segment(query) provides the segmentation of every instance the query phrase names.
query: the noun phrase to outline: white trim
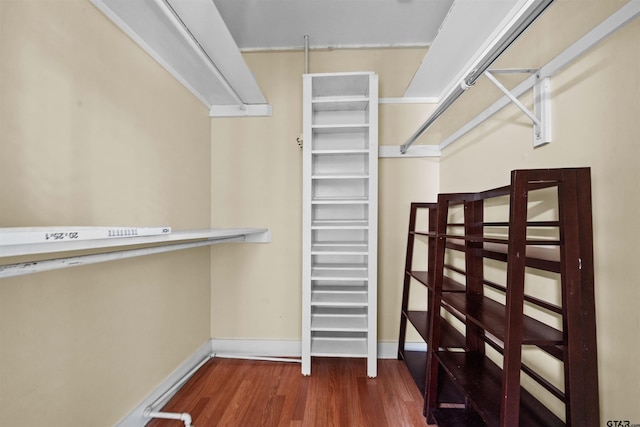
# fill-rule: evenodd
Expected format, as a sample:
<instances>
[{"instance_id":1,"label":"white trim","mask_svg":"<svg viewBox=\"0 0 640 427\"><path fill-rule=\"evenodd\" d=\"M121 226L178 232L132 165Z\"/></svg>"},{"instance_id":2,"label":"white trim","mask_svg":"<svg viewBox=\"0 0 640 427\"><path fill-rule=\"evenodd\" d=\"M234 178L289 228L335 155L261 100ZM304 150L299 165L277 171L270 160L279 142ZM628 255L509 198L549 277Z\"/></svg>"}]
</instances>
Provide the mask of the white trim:
<instances>
[{"instance_id":1,"label":"white trim","mask_svg":"<svg viewBox=\"0 0 640 427\"><path fill-rule=\"evenodd\" d=\"M239 358L260 356L275 357L296 358L301 357L301 340L273 340L251 339L212 339L212 347L214 354L218 357L231 357L236 354ZM393 359L397 357L397 347L398 343L395 341L378 341L377 346L377 359ZM421 350L424 344L420 347L420 343L416 343L416 350ZM407 343L408 347L412 343Z\"/></svg>"},{"instance_id":2,"label":"white trim","mask_svg":"<svg viewBox=\"0 0 640 427\"><path fill-rule=\"evenodd\" d=\"M250 356L292 357L301 357L301 340L276 340L242 339L211 339L213 352L224 354L225 357L233 354L241 357Z\"/></svg>"},{"instance_id":3,"label":"white trim","mask_svg":"<svg viewBox=\"0 0 640 427\"><path fill-rule=\"evenodd\" d=\"M391 146L379 146L379 158L401 158L424 157L441 157L441 152L440 147L436 145L414 145L408 148L405 154L402 154L400 146L393 145Z\"/></svg>"},{"instance_id":4,"label":"white trim","mask_svg":"<svg viewBox=\"0 0 640 427\"><path fill-rule=\"evenodd\" d=\"M427 345L425 342L421 341L419 342L405 342L405 350L410 351L421 351L426 352L427 350Z\"/></svg>"},{"instance_id":5,"label":"white trim","mask_svg":"<svg viewBox=\"0 0 640 427\"><path fill-rule=\"evenodd\" d=\"M210 109L209 116L214 118L235 117L272 117L272 106L269 104L244 104L242 105L213 105Z\"/></svg>"},{"instance_id":6,"label":"white trim","mask_svg":"<svg viewBox=\"0 0 640 427\"><path fill-rule=\"evenodd\" d=\"M143 415L145 410L159 398L171 387L182 379L204 359L211 355L212 351L212 344L211 340L207 340L201 347L174 371L154 390L142 401L126 416L122 420L116 424L116 427L140 427L145 425L151 420ZM166 396L162 402L158 402L156 406L161 407L177 392L177 388L172 394Z\"/></svg>"}]
</instances>

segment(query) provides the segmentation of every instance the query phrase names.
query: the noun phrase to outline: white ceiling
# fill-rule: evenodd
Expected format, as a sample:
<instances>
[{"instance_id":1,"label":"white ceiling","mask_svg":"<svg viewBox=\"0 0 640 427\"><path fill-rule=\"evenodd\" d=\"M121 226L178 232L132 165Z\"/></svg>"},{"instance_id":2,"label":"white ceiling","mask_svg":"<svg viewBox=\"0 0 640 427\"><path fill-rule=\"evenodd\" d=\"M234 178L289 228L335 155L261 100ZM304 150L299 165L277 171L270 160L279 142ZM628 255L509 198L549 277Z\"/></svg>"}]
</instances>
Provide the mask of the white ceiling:
<instances>
[{"instance_id":1,"label":"white ceiling","mask_svg":"<svg viewBox=\"0 0 640 427\"><path fill-rule=\"evenodd\" d=\"M238 48L244 51L265 50L300 49L304 46L304 36L309 35L309 48L339 48L429 46L429 50L404 95L408 98L440 99L455 85L484 48L489 43L507 26L514 15L540 0L213 0Z\"/></svg>"},{"instance_id":2,"label":"white ceiling","mask_svg":"<svg viewBox=\"0 0 640 427\"><path fill-rule=\"evenodd\" d=\"M432 43L444 18L454 0L213 0L239 48L245 50L299 49L304 46L304 36L309 34L309 44L311 48L341 47L382 47L405 46L427 46Z\"/></svg>"},{"instance_id":3,"label":"white ceiling","mask_svg":"<svg viewBox=\"0 0 640 427\"><path fill-rule=\"evenodd\" d=\"M431 46L404 96L410 98L427 98L438 100L452 87L459 85L459 75L469 70L469 66L492 38L507 25L514 13L543 0L90 0L143 48L209 107L211 116L237 116L270 115L272 111L241 54L241 50L268 50L301 49L304 45L304 36L308 35L311 48L337 48Z\"/></svg>"}]
</instances>

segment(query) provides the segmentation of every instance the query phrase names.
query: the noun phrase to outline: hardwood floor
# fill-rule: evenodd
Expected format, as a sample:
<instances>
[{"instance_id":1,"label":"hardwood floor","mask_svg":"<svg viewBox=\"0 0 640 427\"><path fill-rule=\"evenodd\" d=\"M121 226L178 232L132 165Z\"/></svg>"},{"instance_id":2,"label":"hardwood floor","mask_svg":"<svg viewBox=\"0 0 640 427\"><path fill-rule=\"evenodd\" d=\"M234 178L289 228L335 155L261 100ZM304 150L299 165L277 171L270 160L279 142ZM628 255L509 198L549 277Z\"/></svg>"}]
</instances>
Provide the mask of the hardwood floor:
<instances>
[{"instance_id":1,"label":"hardwood floor","mask_svg":"<svg viewBox=\"0 0 640 427\"><path fill-rule=\"evenodd\" d=\"M403 362L387 359L378 361L378 376L374 379L366 378L365 361L357 359L314 358L311 377L301 376L299 363L289 363L213 358L198 371L162 410L169 412L187 412L191 414L194 427L232 426L237 427L271 426L276 427L299 427L306 426L329 427L423 427L428 426L422 414L423 399ZM167 420L154 420L146 426L153 427L179 427L184 425L181 421Z\"/></svg>"}]
</instances>

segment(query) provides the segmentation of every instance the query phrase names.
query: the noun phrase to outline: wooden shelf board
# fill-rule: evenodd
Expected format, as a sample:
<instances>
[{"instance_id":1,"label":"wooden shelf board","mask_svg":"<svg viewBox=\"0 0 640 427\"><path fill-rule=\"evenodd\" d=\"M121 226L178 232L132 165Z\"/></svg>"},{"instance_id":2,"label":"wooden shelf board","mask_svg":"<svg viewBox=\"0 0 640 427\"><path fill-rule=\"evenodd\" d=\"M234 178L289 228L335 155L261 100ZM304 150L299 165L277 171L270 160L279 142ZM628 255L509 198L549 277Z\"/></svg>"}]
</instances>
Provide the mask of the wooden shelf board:
<instances>
[{"instance_id":1,"label":"wooden shelf board","mask_svg":"<svg viewBox=\"0 0 640 427\"><path fill-rule=\"evenodd\" d=\"M443 281L443 292L465 292L466 289L465 286L454 280L447 277L445 277ZM430 289L433 289L432 282L427 271L411 271L407 274L409 274L415 279Z\"/></svg>"},{"instance_id":2,"label":"wooden shelf board","mask_svg":"<svg viewBox=\"0 0 640 427\"><path fill-rule=\"evenodd\" d=\"M502 378L502 370L482 354L478 353L461 353L442 351L437 353L438 360L450 377L454 379L468 398L470 403L489 427L499 426L501 412L500 408L502 392L501 382ZM521 389L520 409L520 425L534 427L552 427L565 425L562 421L524 389Z\"/></svg>"},{"instance_id":3,"label":"wooden shelf board","mask_svg":"<svg viewBox=\"0 0 640 427\"><path fill-rule=\"evenodd\" d=\"M430 237L435 237L438 235L434 232L424 231L411 231L410 234L414 235Z\"/></svg>"},{"instance_id":4,"label":"wooden shelf board","mask_svg":"<svg viewBox=\"0 0 640 427\"><path fill-rule=\"evenodd\" d=\"M442 320L441 343L440 347L445 348L465 348L465 337L448 322ZM428 336L430 328L429 326L430 322L429 312L425 311L410 310L406 314L408 320L427 344L429 340Z\"/></svg>"},{"instance_id":5,"label":"wooden shelf board","mask_svg":"<svg viewBox=\"0 0 640 427\"><path fill-rule=\"evenodd\" d=\"M486 425L478 414L473 410L462 408L438 408L430 412L439 427L485 427Z\"/></svg>"},{"instance_id":6,"label":"wooden shelf board","mask_svg":"<svg viewBox=\"0 0 640 427\"><path fill-rule=\"evenodd\" d=\"M485 329L491 334L500 340L504 342L505 337L506 321L505 306L489 298L476 295L457 293L445 293L442 298L445 303L461 313L470 321ZM549 346L562 344L563 340L563 336L562 332L528 316L524 316L523 327L523 345L538 345Z\"/></svg>"}]
</instances>

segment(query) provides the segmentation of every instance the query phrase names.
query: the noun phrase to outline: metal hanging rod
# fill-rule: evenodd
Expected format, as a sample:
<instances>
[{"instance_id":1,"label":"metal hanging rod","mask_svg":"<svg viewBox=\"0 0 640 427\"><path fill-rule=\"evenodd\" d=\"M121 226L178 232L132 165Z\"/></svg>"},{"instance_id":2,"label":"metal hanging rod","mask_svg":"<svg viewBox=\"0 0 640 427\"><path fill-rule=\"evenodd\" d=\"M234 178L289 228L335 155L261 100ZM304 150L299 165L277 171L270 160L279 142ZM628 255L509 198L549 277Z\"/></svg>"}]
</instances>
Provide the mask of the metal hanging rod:
<instances>
[{"instance_id":1,"label":"metal hanging rod","mask_svg":"<svg viewBox=\"0 0 640 427\"><path fill-rule=\"evenodd\" d=\"M567 48L538 70L537 74L530 76L509 92L518 98L527 91L535 87L540 80L546 80L563 70L577 59L624 26L640 17L640 0L631 0L573 44ZM439 144L439 149L443 150L476 127L509 105L510 99L503 97L490 106Z\"/></svg>"},{"instance_id":2,"label":"metal hanging rod","mask_svg":"<svg viewBox=\"0 0 640 427\"><path fill-rule=\"evenodd\" d=\"M527 6L523 8L521 13L515 19L509 27L508 31L501 35L466 74L466 76L446 94L440 104L432 114L404 144L400 146L401 153L405 154L408 149L462 94L473 85L476 81L501 54L539 17L554 0L531 0Z\"/></svg>"},{"instance_id":3,"label":"metal hanging rod","mask_svg":"<svg viewBox=\"0 0 640 427\"><path fill-rule=\"evenodd\" d=\"M241 110L245 110L247 105L232 86L215 64L209 55L191 32L171 5L168 0L155 0L155 2L169 20L191 46L193 50L197 54L219 80L227 91L234 99L239 106Z\"/></svg>"}]
</instances>

